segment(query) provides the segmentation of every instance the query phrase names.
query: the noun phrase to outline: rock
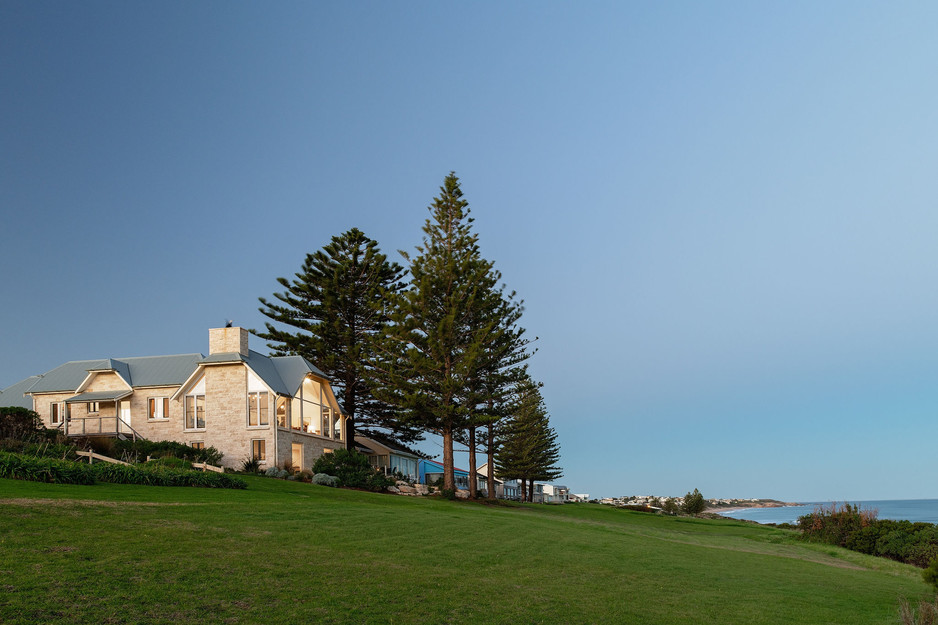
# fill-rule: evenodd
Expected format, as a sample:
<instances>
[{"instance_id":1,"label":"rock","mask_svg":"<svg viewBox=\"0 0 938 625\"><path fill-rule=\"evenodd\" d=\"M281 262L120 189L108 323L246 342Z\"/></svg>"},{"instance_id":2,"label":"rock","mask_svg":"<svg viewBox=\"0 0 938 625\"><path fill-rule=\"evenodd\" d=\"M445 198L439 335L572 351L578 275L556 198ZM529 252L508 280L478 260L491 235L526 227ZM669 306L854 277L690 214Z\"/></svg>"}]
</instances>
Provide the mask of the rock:
<instances>
[{"instance_id":1,"label":"rock","mask_svg":"<svg viewBox=\"0 0 938 625\"><path fill-rule=\"evenodd\" d=\"M397 487L400 493L411 495L409 494L417 494L417 490L413 487L408 485L400 485Z\"/></svg>"},{"instance_id":2,"label":"rock","mask_svg":"<svg viewBox=\"0 0 938 625\"><path fill-rule=\"evenodd\" d=\"M401 493L400 489L395 486L389 486L387 489L388 492L396 494L401 494Z\"/></svg>"},{"instance_id":3,"label":"rock","mask_svg":"<svg viewBox=\"0 0 938 625\"><path fill-rule=\"evenodd\" d=\"M455 496L459 499L468 499L469 497L469 491L467 490L457 490L455 494Z\"/></svg>"},{"instance_id":4,"label":"rock","mask_svg":"<svg viewBox=\"0 0 938 625\"><path fill-rule=\"evenodd\" d=\"M429 492L429 488L427 485L421 484L415 484L414 487L417 493L421 495L427 495Z\"/></svg>"}]
</instances>

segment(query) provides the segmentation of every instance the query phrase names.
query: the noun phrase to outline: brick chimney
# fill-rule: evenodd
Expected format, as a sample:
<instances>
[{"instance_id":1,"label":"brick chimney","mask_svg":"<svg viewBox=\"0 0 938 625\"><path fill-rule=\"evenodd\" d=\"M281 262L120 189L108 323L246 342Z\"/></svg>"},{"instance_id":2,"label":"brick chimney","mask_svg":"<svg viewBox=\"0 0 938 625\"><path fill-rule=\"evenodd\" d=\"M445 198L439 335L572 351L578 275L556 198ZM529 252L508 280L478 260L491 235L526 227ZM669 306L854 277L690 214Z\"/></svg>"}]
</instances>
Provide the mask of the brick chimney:
<instances>
[{"instance_id":1,"label":"brick chimney","mask_svg":"<svg viewBox=\"0 0 938 625\"><path fill-rule=\"evenodd\" d=\"M226 327L224 328L215 328L209 330L209 355L220 353L239 353L245 356L249 354L248 341L248 330L238 327Z\"/></svg>"}]
</instances>

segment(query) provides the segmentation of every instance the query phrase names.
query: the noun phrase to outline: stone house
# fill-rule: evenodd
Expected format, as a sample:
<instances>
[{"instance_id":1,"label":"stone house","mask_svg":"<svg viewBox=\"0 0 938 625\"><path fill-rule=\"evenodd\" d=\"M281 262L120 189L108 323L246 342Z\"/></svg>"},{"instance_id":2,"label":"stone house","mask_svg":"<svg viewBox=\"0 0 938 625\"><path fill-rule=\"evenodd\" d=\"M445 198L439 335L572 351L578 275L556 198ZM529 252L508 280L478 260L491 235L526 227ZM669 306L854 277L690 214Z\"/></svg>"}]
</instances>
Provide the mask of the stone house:
<instances>
[{"instance_id":1,"label":"stone house","mask_svg":"<svg viewBox=\"0 0 938 625\"><path fill-rule=\"evenodd\" d=\"M257 458L263 467L291 465L297 469L308 469L320 455L345 445L345 417L323 372L300 356L270 357L248 349L248 330L236 327L209 329L209 356L200 353L68 362L44 374L26 379L0 392L0 404L19 405L35 410L48 428L60 428L69 436L141 437L150 440L171 440L199 447L213 446L224 454L223 465L237 469L245 459Z\"/></svg>"}]
</instances>

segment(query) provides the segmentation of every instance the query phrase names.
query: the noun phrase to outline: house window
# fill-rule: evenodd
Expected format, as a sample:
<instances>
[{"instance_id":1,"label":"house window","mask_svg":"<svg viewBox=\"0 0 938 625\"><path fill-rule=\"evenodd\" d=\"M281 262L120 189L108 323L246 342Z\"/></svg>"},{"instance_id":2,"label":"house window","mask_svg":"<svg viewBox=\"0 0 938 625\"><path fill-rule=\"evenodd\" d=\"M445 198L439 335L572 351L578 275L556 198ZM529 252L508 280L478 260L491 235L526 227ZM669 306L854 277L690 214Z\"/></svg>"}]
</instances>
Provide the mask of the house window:
<instances>
[{"instance_id":1,"label":"house window","mask_svg":"<svg viewBox=\"0 0 938 625\"><path fill-rule=\"evenodd\" d=\"M63 423L65 419L65 406L64 402L56 402L51 404L51 425L58 425Z\"/></svg>"},{"instance_id":2,"label":"house window","mask_svg":"<svg viewBox=\"0 0 938 625\"><path fill-rule=\"evenodd\" d=\"M187 395L185 401L185 410L186 420L185 427L188 429L200 429L205 428L204 410L205 406L205 395Z\"/></svg>"},{"instance_id":3,"label":"house window","mask_svg":"<svg viewBox=\"0 0 938 625\"><path fill-rule=\"evenodd\" d=\"M251 392L248 394L249 414L249 426L265 426L269 424L268 409L269 411L268 400L268 393L266 392Z\"/></svg>"},{"instance_id":4,"label":"house window","mask_svg":"<svg viewBox=\"0 0 938 625\"><path fill-rule=\"evenodd\" d=\"M259 461L266 461L266 441L262 439L253 439L252 442L252 458Z\"/></svg>"},{"instance_id":5,"label":"house window","mask_svg":"<svg viewBox=\"0 0 938 625\"><path fill-rule=\"evenodd\" d=\"M331 411L329 408L323 407L322 410L322 435L326 437L330 437L330 427Z\"/></svg>"},{"instance_id":6,"label":"house window","mask_svg":"<svg viewBox=\"0 0 938 625\"><path fill-rule=\"evenodd\" d=\"M152 420L169 419L169 397L164 397L162 398L148 398L148 419Z\"/></svg>"},{"instance_id":7,"label":"house window","mask_svg":"<svg viewBox=\"0 0 938 625\"><path fill-rule=\"evenodd\" d=\"M287 398L279 396L276 399L276 413L278 426L287 427Z\"/></svg>"},{"instance_id":8,"label":"house window","mask_svg":"<svg viewBox=\"0 0 938 625\"><path fill-rule=\"evenodd\" d=\"M99 402L94 401L96 402L88 402L87 405L87 411L89 414L98 413L99 411Z\"/></svg>"},{"instance_id":9,"label":"house window","mask_svg":"<svg viewBox=\"0 0 938 625\"><path fill-rule=\"evenodd\" d=\"M194 441L189 443L189 446L193 448L194 449L202 450L206 447L205 446L203 441Z\"/></svg>"}]
</instances>

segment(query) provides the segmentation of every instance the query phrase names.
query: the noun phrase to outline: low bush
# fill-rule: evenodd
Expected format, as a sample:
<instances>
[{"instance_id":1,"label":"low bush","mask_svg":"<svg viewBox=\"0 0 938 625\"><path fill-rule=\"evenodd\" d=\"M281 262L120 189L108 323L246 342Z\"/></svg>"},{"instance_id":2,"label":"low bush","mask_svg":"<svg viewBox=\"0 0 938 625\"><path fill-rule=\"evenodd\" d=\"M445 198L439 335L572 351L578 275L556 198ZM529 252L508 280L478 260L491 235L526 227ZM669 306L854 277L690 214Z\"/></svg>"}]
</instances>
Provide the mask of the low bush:
<instances>
[{"instance_id":1,"label":"low bush","mask_svg":"<svg viewBox=\"0 0 938 625\"><path fill-rule=\"evenodd\" d=\"M339 480L334 476L323 473L316 473L312 479L312 483L325 486L333 487L337 487L339 484Z\"/></svg>"},{"instance_id":2,"label":"low bush","mask_svg":"<svg viewBox=\"0 0 938 625\"><path fill-rule=\"evenodd\" d=\"M258 473L260 468L260 462L258 458L247 458L242 461L242 471L249 473Z\"/></svg>"},{"instance_id":3,"label":"low bush","mask_svg":"<svg viewBox=\"0 0 938 625\"><path fill-rule=\"evenodd\" d=\"M150 467L154 466L171 468L185 470L192 470L192 463L186 459L169 456L153 459L143 465Z\"/></svg>"},{"instance_id":4,"label":"low bush","mask_svg":"<svg viewBox=\"0 0 938 625\"><path fill-rule=\"evenodd\" d=\"M7 478L50 483L91 485L96 482L164 486L194 486L198 487L243 489L248 486L243 480L223 474L187 470L154 464L135 466L101 462L92 465L53 458L45 458L0 451L0 478Z\"/></svg>"},{"instance_id":5,"label":"low bush","mask_svg":"<svg viewBox=\"0 0 938 625\"><path fill-rule=\"evenodd\" d=\"M331 453L324 454L317 459L312 468L314 473L324 473L337 477L343 487L360 488L378 492L384 491L389 486L394 485L394 480L378 472L371 465L367 456L353 450L339 449Z\"/></svg>"},{"instance_id":6,"label":"low bush","mask_svg":"<svg viewBox=\"0 0 938 625\"><path fill-rule=\"evenodd\" d=\"M42 458L26 455L0 451L0 477L5 478L40 482L66 484L82 484L89 485L94 483L95 479L90 466L71 461L51 458Z\"/></svg>"},{"instance_id":7,"label":"low bush","mask_svg":"<svg viewBox=\"0 0 938 625\"><path fill-rule=\"evenodd\" d=\"M922 572L923 580L927 583L933 585L938 591L938 558L934 558L930 563L926 569Z\"/></svg>"},{"instance_id":8,"label":"low bush","mask_svg":"<svg viewBox=\"0 0 938 625\"><path fill-rule=\"evenodd\" d=\"M213 488L222 488L243 489L248 486L243 480L221 473L194 471L166 467L145 465L124 465L102 462L91 465L95 477L98 481L111 483L159 486L187 486Z\"/></svg>"},{"instance_id":9,"label":"low bush","mask_svg":"<svg viewBox=\"0 0 938 625\"><path fill-rule=\"evenodd\" d=\"M857 506L846 503L841 506L818 507L814 513L798 518L798 526L805 540L836 545L859 552L924 567L938 557L938 526L928 523L877 519L877 512L873 510L862 510Z\"/></svg>"},{"instance_id":10,"label":"low bush","mask_svg":"<svg viewBox=\"0 0 938 625\"><path fill-rule=\"evenodd\" d=\"M140 459L144 459L148 456L156 458L169 456L186 459L192 462L206 463L217 466L222 462L223 454L213 447L199 449L173 441L151 441L139 439L135 440L114 440L112 453L113 457L128 457L135 456Z\"/></svg>"}]
</instances>

